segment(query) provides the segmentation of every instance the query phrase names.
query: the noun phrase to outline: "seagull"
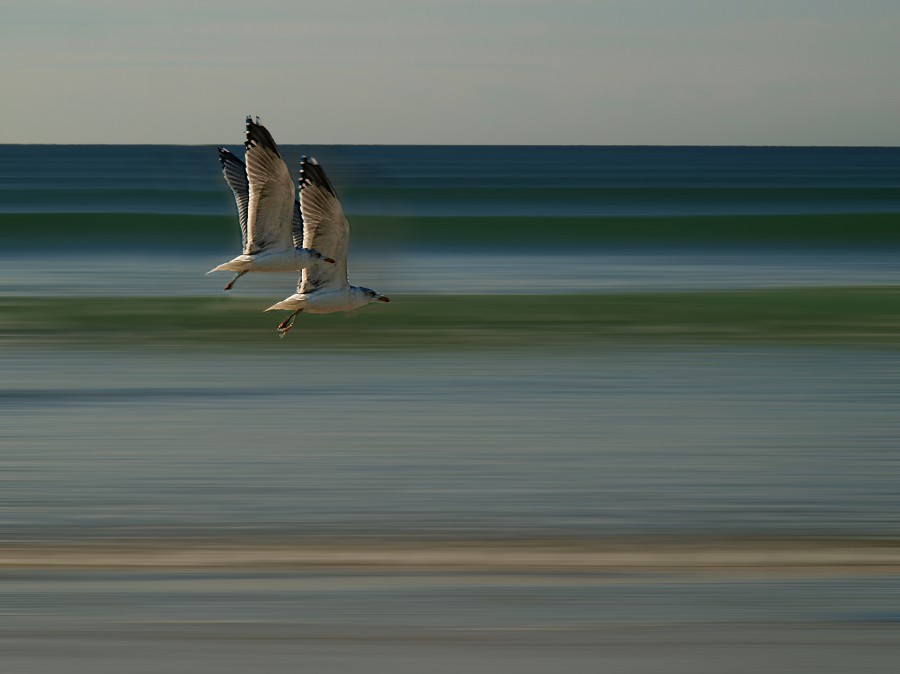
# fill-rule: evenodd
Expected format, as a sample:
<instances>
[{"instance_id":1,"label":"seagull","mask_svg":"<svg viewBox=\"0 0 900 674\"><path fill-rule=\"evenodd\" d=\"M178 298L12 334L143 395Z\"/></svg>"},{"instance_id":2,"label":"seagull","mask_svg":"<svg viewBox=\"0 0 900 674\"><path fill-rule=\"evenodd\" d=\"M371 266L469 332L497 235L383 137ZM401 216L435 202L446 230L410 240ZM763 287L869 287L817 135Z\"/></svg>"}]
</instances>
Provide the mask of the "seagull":
<instances>
[{"instance_id":1,"label":"seagull","mask_svg":"<svg viewBox=\"0 0 900 674\"><path fill-rule=\"evenodd\" d=\"M337 260L334 265L316 265L302 270L296 293L265 310L293 310L292 314L277 327L277 331L283 338L292 327L298 314L303 311L313 314L321 314L353 310L376 301L389 302L389 298L365 287L350 286L347 273L347 254L349 238L349 225L333 186L316 159L303 156L301 163L299 182L299 195L303 228L303 246L323 251Z\"/></svg>"},{"instance_id":2,"label":"seagull","mask_svg":"<svg viewBox=\"0 0 900 674\"><path fill-rule=\"evenodd\" d=\"M275 272L298 271L322 261L334 264L336 260L321 255L318 251L302 247L303 231L299 202L295 200L292 179L272 137L266 128L247 116L246 121L246 165L226 148L219 147L219 158L225 179L232 190L237 205L242 236L243 254L213 269L209 273L220 271L237 271L237 276L223 289L230 290L238 279L248 272Z\"/></svg>"}]
</instances>

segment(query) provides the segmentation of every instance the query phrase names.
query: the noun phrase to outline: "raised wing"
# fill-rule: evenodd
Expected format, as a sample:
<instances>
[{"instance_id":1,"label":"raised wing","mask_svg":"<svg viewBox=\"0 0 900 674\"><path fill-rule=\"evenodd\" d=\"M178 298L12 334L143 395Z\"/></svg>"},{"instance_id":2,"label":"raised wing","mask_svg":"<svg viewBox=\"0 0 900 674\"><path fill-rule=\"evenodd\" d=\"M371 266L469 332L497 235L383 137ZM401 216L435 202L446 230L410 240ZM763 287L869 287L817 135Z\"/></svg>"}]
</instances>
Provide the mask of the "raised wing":
<instances>
[{"instance_id":1,"label":"raised wing","mask_svg":"<svg viewBox=\"0 0 900 674\"><path fill-rule=\"evenodd\" d=\"M249 197L249 187L245 163L227 149L219 147L219 156L226 182L232 190L237 204L242 237L242 246L246 246L247 234L247 216ZM301 210L299 200L295 198L292 220L292 235L294 247L302 247L303 239L303 226Z\"/></svg>"},{"instance_id":2,"label":"raised wing","mask_svg":"<svg viewBox=\"0 0 900 674\"><path fill-rule=\"evenodd\" d=\"M246 124L246 171L249 187L247 226L247 237L244 248L244 254L253 254L266 250L284 250L292 247L292 222L294 198L293 185L287 168L270 133L264 127L247 117Z\"/></svg>"},{"instance_id":3,"label":"raised wing","mask_svg":"<svg viewBox=\"0 0 900 674\"><path fill-rule=\"evenodd\" d=\"M292 232L293 244L295 248L303 248L303 241L304 231L301 207L299 200L295 200L292 221Z\"/></svg>"},{"instance_id":4,"label":"raised wing","mask_svg":"<svg viewBox=\"0 0 900 674\"><path fill-rule=\"evenodd\" d=\"M232 191L238 208L239 221L242 237L242 248L246 248L247 240L247 219L249 196L249 187L245 164L231 152L223 147L218 147L219 157L225 179Z\"/></svg>"},{"instance_id":5,"label":"raised wing","mask_svg":"<svg viewBox=\"0 0 900 674\"><path fill-rule=\"evenodd\" d=\"M299 179L299 192L304 230L303 247L316 250L322 254L335 260L336 264L317 264L302 271L298 288L298 293L308 293L318 290L335 290L348 287L347 264L347 252L349 240L349 225L334 189L326 174L314 158L302 157Z\"/></svg>"}]
</instances>

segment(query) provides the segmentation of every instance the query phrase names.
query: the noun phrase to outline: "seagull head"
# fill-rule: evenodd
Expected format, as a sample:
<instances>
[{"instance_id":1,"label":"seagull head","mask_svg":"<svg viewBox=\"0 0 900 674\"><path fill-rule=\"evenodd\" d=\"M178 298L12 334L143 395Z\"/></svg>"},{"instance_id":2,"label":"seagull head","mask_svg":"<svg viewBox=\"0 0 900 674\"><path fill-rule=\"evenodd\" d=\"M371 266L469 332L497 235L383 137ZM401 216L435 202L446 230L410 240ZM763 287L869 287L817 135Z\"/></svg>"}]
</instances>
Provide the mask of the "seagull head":
<instances>
[{"instance_id":1,"label":"seagull head","mask_svg":"<svg viewBox=\"0 0 900 674\"><path fill-rule=\"evenodd\" d=\"M376 301L385 302L385 303L390 302L390 299L386 296L380 294L375 291L368 288L360 288L364 295L364 296L369 303Z\"/></svg>"}]
</instances>

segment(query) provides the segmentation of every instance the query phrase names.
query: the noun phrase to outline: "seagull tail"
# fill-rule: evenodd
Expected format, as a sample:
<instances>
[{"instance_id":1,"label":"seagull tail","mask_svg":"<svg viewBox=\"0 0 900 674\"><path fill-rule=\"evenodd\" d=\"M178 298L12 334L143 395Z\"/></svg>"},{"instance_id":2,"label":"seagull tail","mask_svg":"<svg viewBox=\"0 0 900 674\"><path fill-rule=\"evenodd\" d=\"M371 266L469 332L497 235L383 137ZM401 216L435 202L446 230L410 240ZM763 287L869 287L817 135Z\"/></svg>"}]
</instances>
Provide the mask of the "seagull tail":
<instances>
[{"instance_id":1,"label":"seagull tail","mask_svg":"<svg viewBox=\"0 0 900 674\"><path fill-rule=\"evenodd\" d=\"M221 271L242 271L242 270L233 266L233 261L225 263L221 264L207 272L206 271L206 275Z\"/></svg>"},{"instance_id":2,"label":"seagull tail","mask_svg":"<svg viewBox=\"0 0 900 674\"><path fill-rule=\"evenodd\" d=\"M264 310L266 312L274 310L295 310L298 308L298 304L296 300L292 300L290 297L271 306Z\"/></svg>"}]
</instances>

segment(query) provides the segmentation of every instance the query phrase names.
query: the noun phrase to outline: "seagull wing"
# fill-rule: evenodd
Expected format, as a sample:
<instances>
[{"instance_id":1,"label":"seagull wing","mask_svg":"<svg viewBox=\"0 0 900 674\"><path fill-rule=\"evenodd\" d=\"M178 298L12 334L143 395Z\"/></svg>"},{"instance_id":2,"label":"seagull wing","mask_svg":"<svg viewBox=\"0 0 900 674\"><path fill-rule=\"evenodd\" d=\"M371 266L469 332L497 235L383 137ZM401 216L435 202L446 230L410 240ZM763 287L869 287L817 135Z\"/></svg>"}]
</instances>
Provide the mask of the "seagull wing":
<instances>
[{"instance_id":1,"label":"seagull wing","mask_svg":"<svg viewBox=\"0 0 900 674\"><path fill-rule=\"evenodd\" d=\"M335 264L317 264L302 271L297 293L309 293L320 289L335 290L348 287L347 264L347 254L349 239L349 225L334 189L326 174L315 159L303 157L299 176L299 191L304 231L303 248L314 249L335 260Z\"/></svg>"},{"instance_id":2,"label":"seagull wing","mask_svg":"<svg viewBox=\"0 0 900 674\"><path fill-rule=\"evenodd\" d=\"M218 147L219 157L225 179L232 191L238 208L239 221L242 237L242 247L246 249L247 241L247 220L249 196L249 188L245 163L228 150L222 147Z\"/></svg>"},{"instance_id":3,"label":"seagull wing","mask_svg":"<svg viewBox=\"0 0 900 674\"><path fill-rule=\"evenodd\" d=\"M249 185L244 162L225 148L219 147L219 157L226 182L232 190L238 209L239 219L242 235L242 246L246 246L247 234L247 217L249 197ZM303 237L303 226L301 210L299 200L295 200L292 221L292 234L294 247L302 247Z\"/></svg>"},{"instance_id":4,"label":"seagull wing","mask_svg":"<svg viewBox=\"0 0 900 674\"><path fill-rule=\"evenodd\" d=\"M292 247L291 224L295 198L290 174L271 135L265 128L248 117L246 125L246 171L249 187L247 226L247 237L244 248L244 254L253 254L266 250L285 250Z\"/></svg>"},{"instance_id":5,"label":"seagull wing","mask_svg":"<svg viewBox=\"0 0 900 674\"><path fill-rule=\"evenodd\" d=\"M292 221L292 232L293 244L295 248L302 248L304 233L303 220L301 207L299 199L295 200Z\"/></svg>"}]
</instances>

